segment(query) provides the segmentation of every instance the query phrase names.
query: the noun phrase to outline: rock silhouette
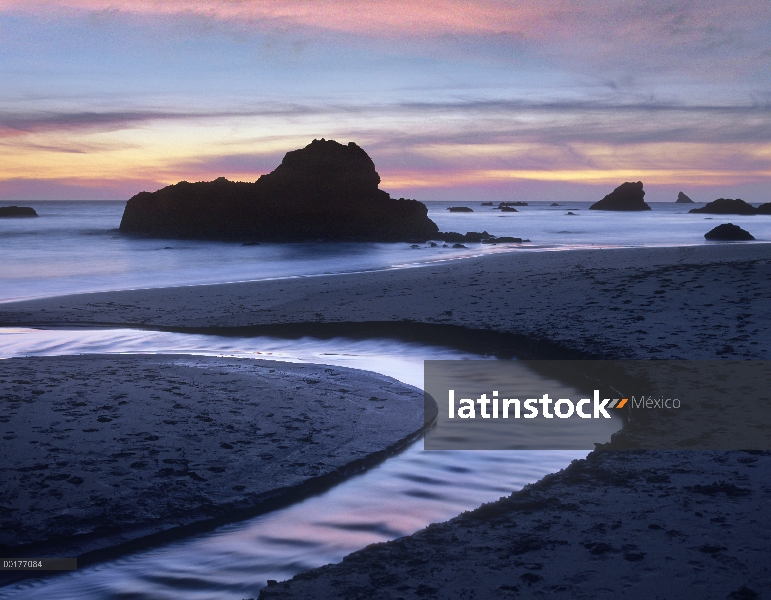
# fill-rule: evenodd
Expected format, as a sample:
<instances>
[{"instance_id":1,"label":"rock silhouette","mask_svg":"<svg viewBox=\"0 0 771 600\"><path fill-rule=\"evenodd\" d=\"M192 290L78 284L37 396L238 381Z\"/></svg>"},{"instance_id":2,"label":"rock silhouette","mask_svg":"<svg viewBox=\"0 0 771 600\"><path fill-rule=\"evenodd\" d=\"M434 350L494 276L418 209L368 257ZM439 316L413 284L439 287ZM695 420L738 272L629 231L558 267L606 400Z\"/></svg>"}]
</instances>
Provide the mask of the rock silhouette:
<instances>
[{"instance_id":1,"label":"rock silhouette","mask_svg":"<svg viewBox=\"0 0 771 600\"><path fill-rule=\"evenodd\" d=\"M746 215L753 215L757 214L757 209L751 205L740 199L727 199L721 198L708 203L703 207L689 210L689 213L723 214Z\"/></svg>"},{"instance_id":2,"label":"rock silhouette","mask_svg":"<svg viewBox=\"0 0 771 600\"><path fill-rule=\"evenodd\" d=\"M316 240L339 241L409 241L430 239L439 229L427 216L427 206L415 200L392 199L388 193L379 189L380 178L371 159L364 150L352 142L346 145L322 138L301 149L288 152L279 166L253 183L227 181L223 176L211 182L188 183L184 181L153 193L143 192L132 197L127 203L120 226L121 232L146 236L260 242L283 242Z\"/></svg>"},{"instance_id":3,"label":"rock silhouette","mask_svg":"<svg viewBox=\"0 0 771 600\"><path fill-rule=\"evenodd\" d=\"M468 207L462 206L460 207L449 207L447 210L451 212L462 212L466 213L470 212L474 212L473 209L472 209Z\"/></svg>"},{"instance_id":4,"label":"rock silhouette","mask_svg":"<svg viewBox=\"0 0 771 600\"><path fill-rule=\"evenodd\" d=\"M747 231L731 223L719 225L704 235L707 240L728 241L746 241L755 240L755 238Z\"/></svg>"},{"instance_id":5,"label":"rock silhouette","mask_svg":"<svg viewBox=\"0 0 771 600\"><path fill-rule=\"evenodd\" d=\"M644 196L643 183L639 181L637 182L625 182L601 200L590 206L590 209L595 210L622 211L640 211L651 210L650 206L644 201Z\"/></svg>"},{"instance_id":6,"label":"rock silhouette","mask_svg":"<svg viewBox=\"0 0 771 600\"><path fill-rule=\"evenodd\" d=\"M681 191L680 191L677 198L676 203L694 203L694 201L689 197Z\"/></svg>"},{"instance_id":7,"label":"rock silhouette","mask_svg":"<svg viewBox=\"0 0 771 600\"><path fill-rule=\"evenodd\" d=\"M756 214L761 215L771 215L771 202L766 203L762 204L757 208L757 210Z\"/></svg>"},{"instance_id":8,"label":"rock silhouette","mask_svg":"<svg viewBox=\"0 0 771 600\"><path fill-rule=\"evenodd\" d=\"M29 207L9 206L0 207L0 218L9 217L36 217L38 216L36 212L33 208Z\"/></svg>"}]
</instances>

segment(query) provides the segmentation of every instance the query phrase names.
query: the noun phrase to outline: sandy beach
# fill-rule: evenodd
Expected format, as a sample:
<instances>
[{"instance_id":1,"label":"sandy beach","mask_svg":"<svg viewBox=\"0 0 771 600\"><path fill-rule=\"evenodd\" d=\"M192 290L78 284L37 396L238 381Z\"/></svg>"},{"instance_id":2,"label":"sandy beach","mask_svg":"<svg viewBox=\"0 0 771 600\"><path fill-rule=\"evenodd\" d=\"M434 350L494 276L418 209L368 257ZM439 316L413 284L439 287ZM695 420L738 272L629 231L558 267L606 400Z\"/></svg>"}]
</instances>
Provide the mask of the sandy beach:
<instances>
[{"instance_id":1,"label":"sandy beach","mask_svg":"<svg viewBox=\"0 0 771 600\"><path fill-rule=\"evenodd\" d=\"M698 247L626 249L528 253L518 252L445 262L409 269L228 284L83 294L0 305L0 324L29 326L84 325L190 329L211 329L303 325L294 331L324 331L320 324L412 323L456 327L455 344L479 331L512 336L501 343L524 357L553 356L558 350L577 357L714 359L719 358L765 358L769 357L771 310L771 244L718 244ZM416 335L441 336L441 329L415 328Z\"/></svg>"},{"instance_id":2,"label":"sandy beach","mask_svg":"<svg viewBox=\"0 0 771 600\"><path fill-rule=\"evenodd\" d=\"M88 294L0 305L0 323L7 326L127 326L181 330L270 332L373 335L379 332L488 347L491 352L525 358L766 359L771 348L771 244L726 244L691 247L501 254L410 269L244 283ZM456 597L459 584L469 597L493 598L567 591L578 597L614 597L634 591L635 597L753 598L771 587L771 574L763 560L771 551L770 518L763 508L771 498L767 483L771 460L768 452L618 452L612 445L563 471L501 501L409 537L362 550L339 565L322 568L262 590L265 598L387 598Z\"/></svg>"}]
</instances>

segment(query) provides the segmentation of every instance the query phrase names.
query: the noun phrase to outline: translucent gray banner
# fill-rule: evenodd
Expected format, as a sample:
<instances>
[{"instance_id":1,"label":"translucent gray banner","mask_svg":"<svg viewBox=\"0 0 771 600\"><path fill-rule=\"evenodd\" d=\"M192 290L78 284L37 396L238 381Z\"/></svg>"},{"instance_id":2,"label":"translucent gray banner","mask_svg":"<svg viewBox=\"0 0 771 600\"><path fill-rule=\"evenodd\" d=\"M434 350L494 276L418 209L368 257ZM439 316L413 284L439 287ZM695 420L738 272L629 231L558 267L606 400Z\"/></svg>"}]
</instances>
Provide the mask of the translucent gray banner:
<instances>
[{"instance_id":1,"label":"translucent gray banner","mask_svg":"<svg viewBox=\"0 0 771 600\"><path fill-rule=\"evenodd\" d=\"M610 443L609 447L666 450L771 450L771 361L487 361L425 361L424 384L428 406L432 397L438 408L436 423L425 435L425 450L484 449L560 449L593 450L597 445ZM436 413L427 411L427 420Z\"/></svg>"}]
</instances>

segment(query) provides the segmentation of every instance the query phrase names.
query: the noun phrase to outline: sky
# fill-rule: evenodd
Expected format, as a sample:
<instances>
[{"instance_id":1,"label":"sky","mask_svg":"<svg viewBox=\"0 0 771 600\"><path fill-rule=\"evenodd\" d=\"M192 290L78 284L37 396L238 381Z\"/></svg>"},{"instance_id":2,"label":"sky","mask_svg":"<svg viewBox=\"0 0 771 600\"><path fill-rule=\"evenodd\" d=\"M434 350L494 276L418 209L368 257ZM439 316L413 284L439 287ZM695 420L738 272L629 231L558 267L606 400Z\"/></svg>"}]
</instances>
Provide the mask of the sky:
<instances>
[{"instance_id":1,"label":"sky","mask_svg":"<svg viewBox=\"0 0 771 600\"><path fill-rule=\"evenodd\" d=\"M597 200L625 181L644 181L647 201L673 201L681 190L698 202L737 196L751 202L771 202L771 4L768 0L647 2L604 0L567 1L451 0L231 0L187 2L176 0L0 0L0 200L123 199L177 182L226 178L250 182L277 167L285 153L322 138L356 142L370 154L382 179L381 188L395 196L426 200Z\"/></svg>"}]
</instances>

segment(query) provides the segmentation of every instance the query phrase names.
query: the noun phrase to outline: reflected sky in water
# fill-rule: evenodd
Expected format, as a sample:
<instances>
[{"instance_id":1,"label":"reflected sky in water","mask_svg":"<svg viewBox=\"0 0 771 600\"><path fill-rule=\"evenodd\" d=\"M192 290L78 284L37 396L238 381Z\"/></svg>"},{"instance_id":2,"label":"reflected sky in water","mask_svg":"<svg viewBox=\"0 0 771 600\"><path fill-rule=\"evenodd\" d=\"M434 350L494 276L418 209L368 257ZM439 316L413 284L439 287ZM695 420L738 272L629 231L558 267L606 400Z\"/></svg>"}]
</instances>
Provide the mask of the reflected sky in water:
<instances>
[{"instance_id":1,"label":"reflected sky in water","mask_svg":"<svg viewBox=\"0 0 771 600\"><path fill-rule=\"evenodd\" d=\"M340 560L346 555L369 544L408 535L433 522L439 522L506 495L586 455L583 451L424 451L420 439L402 453L322 493L282 509L200 535L42 581L21 584L0 589L0 598L69 599L232 599L255 598L268 579L282 580L307 569ZM1 329L0 334L0 357L113 352L156 352L219 355L321 363L369 370L389 375L411 385L423 387L423 359L461 360L486 358L445 348L388 340L312 339L287 340L262 337L240 338L133 330L61 330Z\"/></svg>"}]
</instances>

